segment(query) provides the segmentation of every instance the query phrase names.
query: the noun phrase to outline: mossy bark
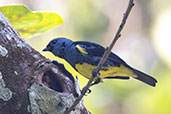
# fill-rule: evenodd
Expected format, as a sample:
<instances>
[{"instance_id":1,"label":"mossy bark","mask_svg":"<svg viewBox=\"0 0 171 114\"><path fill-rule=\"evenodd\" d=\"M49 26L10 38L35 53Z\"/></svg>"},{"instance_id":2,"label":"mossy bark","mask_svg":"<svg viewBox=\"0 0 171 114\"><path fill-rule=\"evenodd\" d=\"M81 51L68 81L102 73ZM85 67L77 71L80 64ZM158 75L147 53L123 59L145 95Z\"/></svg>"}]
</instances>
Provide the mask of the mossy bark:
<instances>
[{"instance_id":1,"label":"mossy bark","mask_svg":"<svg viewBox=\"0 0 171 114\"><path fill-rule=\"evenodd\" d=\"M77 85L71 74L67 71L65 69L63 65L59 63L54 64L49 60L44 57L38 52L28 45L1 13L0 14L0 114L31 114L29 113L36 114L62 114L68 107L72 105L73 102L78 96L79 91L75 89ZM70 113L74 114L87 114L89 113L84 106L82 101L80 102L75 109L75 110Z\"/></svg>"}]
</instances>

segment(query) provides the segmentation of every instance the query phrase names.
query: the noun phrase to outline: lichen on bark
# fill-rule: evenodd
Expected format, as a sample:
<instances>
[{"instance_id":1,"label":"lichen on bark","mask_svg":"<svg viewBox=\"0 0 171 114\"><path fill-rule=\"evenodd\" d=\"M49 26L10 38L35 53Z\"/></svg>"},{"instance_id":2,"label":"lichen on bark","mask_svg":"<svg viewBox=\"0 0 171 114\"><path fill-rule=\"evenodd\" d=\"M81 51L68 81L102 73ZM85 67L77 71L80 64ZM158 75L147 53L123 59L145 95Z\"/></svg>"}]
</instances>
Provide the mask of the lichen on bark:
<instances>
[{"instance_id":1,"label":"lichen on bark","mask_svg":"<svg viewBox=\"0 0 171 114\"><path fill-rule=\"evenodd\" d=\"M1 72L0 73L0 99L4 100L2 101L7 101L11 99L12 97L12 91L8 88L6 88L6 85L4 79L3 81L3 76Z\"/></svg>"},{"instance_id":2,"label":"lichen on bark","mask_svg":"<svg viewBox=\"0 0 171 114\"><path fill-rule=\"evenodd\" d=\"M18 33L7 20L0 12L0 114L31 114L29 113L38 114L62 114L66 108L68 108L78 96L77 92L79 91L78 86L75 90L75 81L71 74L66 70L62 64L55 62L55 64L51 61L42 56L42 55L26 43ZM72 114L89 114L89 113L84 106L82 102L70 113Z\"/></svg>"}]
</instances>

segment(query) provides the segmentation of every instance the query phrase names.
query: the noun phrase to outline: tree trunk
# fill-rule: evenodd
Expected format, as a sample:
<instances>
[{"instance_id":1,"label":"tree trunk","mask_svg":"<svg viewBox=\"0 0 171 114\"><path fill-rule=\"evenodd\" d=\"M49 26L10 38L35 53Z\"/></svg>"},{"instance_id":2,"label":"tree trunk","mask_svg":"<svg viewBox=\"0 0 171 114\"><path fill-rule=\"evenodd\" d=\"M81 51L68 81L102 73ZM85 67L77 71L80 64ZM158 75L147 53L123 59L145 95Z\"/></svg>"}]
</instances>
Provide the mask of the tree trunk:
<instances>
[{"instance_id":1,"label":"tree trunk","mask_svg":"<svg viewBox=\"0 0 171 114\"><path fill-rule=\"evenodd\" d=\"M44 57L38 52L28 45L1 13L0 14L0 114L31 114L29 113L36 114L62 114L66 109L72 105L73 101L77 98L80 93L79 87L77 81L75 81L71 74L67 71L65 69L63 65L55 61L53 62L49 60ZM70 113L75 114L90 114L85 108L82 101L80 102L75 109Z\"/></svg>"}]
</instances>

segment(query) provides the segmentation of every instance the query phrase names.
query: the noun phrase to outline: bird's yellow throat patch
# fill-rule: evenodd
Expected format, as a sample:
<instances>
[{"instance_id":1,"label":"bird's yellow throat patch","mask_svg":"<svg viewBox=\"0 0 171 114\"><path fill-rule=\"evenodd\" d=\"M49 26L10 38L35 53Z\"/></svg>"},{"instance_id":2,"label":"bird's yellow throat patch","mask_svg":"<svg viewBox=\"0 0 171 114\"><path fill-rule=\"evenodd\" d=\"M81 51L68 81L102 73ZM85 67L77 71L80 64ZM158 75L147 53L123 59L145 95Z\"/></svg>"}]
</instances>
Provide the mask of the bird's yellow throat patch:
<instances>
[{"instance_id":1,"label":"bird's yellow throat patch","mask_svg":"<svg viewBox=\"0 0 171 114\"><path fill-rule=\"evenodd\" d=\"M120 65L120 67L116 66L102 67L102 69L105 68L103 69L108 69L106 70L100 70L100 78L111 77L119 76L122 77L129 77L127 76L132 77L137 77L137 76L132 70L128 68L123 65ZM84 64L76 64L75 67L78 71L78 72L84 76L89 79L90 78L92 74L92 71L95 67L96 69L96 66L86 63L82 63Z\"/></svg>"}]
</instances>

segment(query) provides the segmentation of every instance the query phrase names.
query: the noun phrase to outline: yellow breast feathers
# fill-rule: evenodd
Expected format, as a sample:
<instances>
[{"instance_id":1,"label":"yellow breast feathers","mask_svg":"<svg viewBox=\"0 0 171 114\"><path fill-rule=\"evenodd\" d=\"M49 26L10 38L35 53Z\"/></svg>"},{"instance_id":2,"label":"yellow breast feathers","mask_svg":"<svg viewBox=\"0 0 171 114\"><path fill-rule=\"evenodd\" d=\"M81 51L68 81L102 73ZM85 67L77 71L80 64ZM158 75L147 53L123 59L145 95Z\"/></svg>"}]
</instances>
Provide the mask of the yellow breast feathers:
<instances>
[{"instance_id":1,"label":"yellow breast feathers","mask_svg":"<svg viewBox=\"0 0 171 114\"><path fill-rule=\"evenodd\" d=\"M108 69L104 71L104 70L100 70L100 78L111 77L119 76L122 77L134 77L134 78L138 76L132 71L132 70L128 68L123 65L120 65L120 67L116 66L102 67L102 69L105 68L103 69ZM84 64L76 64L75 66L78 71L79 72L81 72L79 73L83 75L87 78L90 78L92 74L92 71L95 67L96 69L96 66L86 63L82 63Z\"/></svg>"}]
</instances>

